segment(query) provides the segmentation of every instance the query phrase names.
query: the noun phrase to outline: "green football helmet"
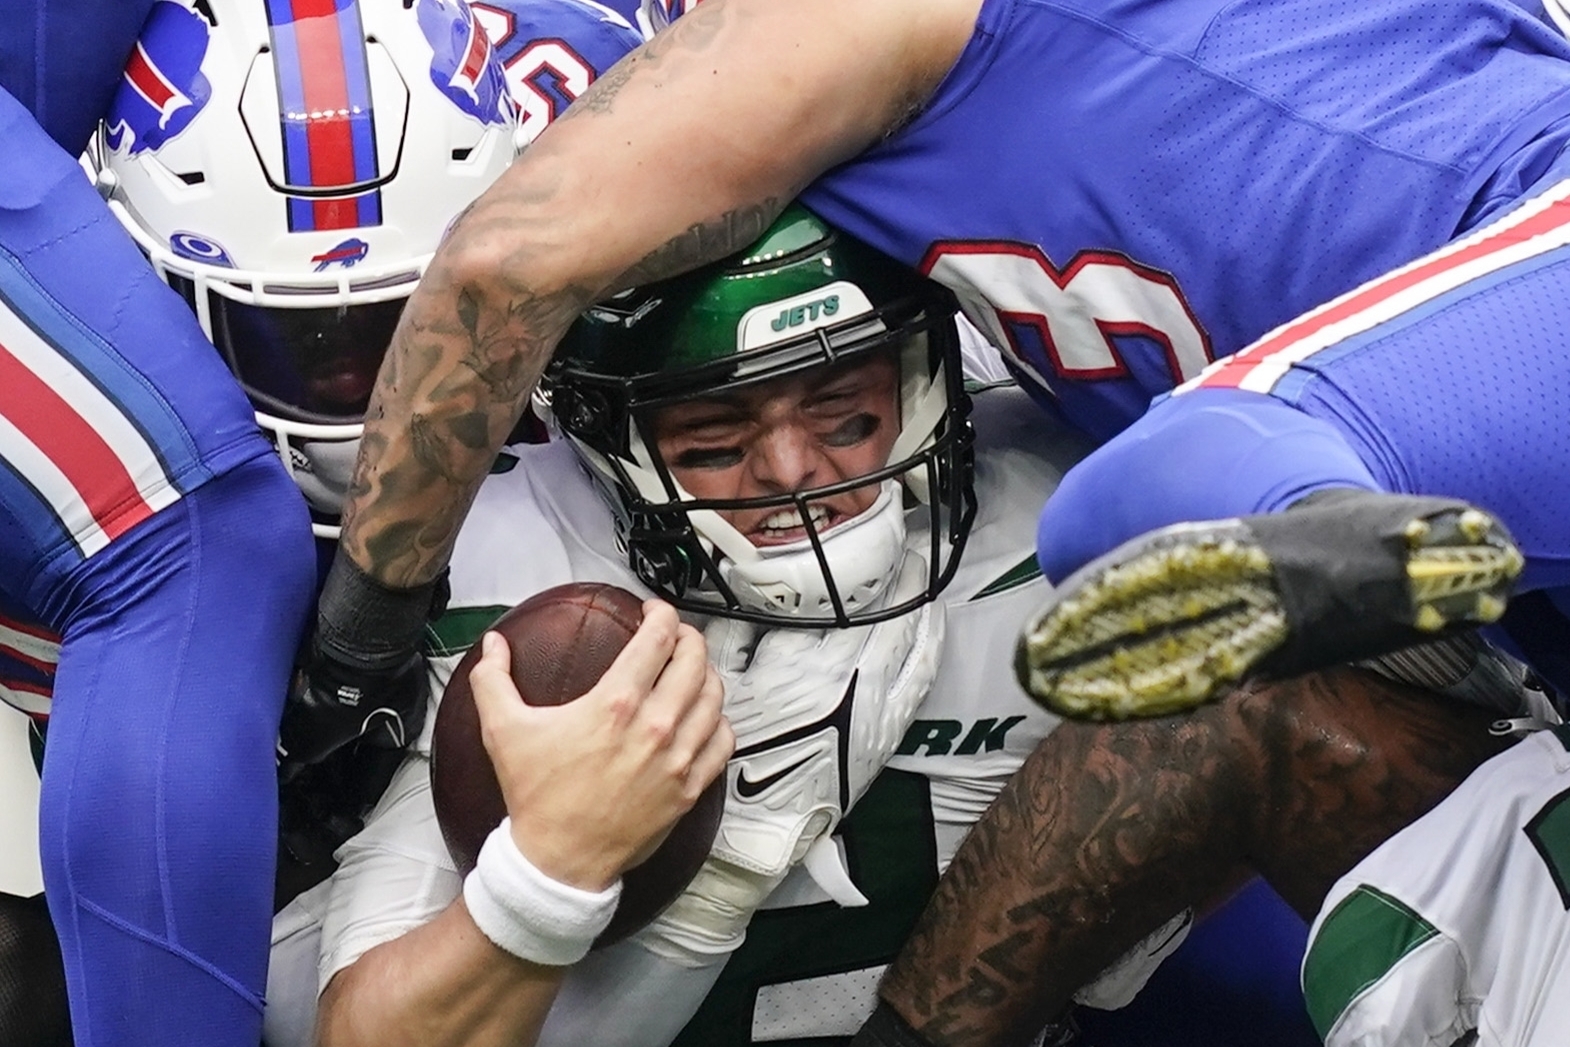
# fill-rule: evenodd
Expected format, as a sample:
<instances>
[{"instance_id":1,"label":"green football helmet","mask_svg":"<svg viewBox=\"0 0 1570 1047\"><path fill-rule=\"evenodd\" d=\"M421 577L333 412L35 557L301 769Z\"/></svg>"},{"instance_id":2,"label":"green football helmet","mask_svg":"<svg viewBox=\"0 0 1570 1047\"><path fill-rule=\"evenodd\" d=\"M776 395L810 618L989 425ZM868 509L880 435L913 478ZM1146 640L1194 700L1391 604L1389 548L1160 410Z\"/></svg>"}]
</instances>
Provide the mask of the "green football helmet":
<instances>
[{"instance_id":1,"label":"green football helmet","mask_svg":"<svg viewBox=\"0 0 1570 1047\"><path fill-rule=\"evenodd\" d=\"M969 396L964 392L953 298L941 286L792 205L755 244L734 256L685 275L626 292L582 314L560 346L541 386L541 401L607 495L632 569L655 593L682 609L764 623L824 628L869 623L900 615L935 597L953 576L975 515ZM653 437L655 412L717 394L742 395L750 387L825 366L847 367L877 353L893 359L898 373L899 428L887 460L879 469L823 486L751 498L699 499L681 487ZM776 509L806 536L783 545L754 545L722 514ZM871 508L824 528L824 500L871 487L879 493ZM910 553L925 570L925 585L892 584Z\"/></svg>"}]
</instances>

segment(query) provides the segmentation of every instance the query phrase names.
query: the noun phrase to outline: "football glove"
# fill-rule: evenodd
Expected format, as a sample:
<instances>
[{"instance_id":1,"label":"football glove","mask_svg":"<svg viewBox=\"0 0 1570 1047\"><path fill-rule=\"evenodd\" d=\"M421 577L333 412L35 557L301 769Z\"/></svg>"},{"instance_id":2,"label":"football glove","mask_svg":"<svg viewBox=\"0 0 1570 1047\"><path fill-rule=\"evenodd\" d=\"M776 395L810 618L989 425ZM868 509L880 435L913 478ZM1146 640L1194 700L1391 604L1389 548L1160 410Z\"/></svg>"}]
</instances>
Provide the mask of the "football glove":
<instances>
[{"instance_id":1,"label":"football glove","mask_svg":"<svg viewBox=\"0 0 1570 1047\"><path fill-rule=\"evenodd\" d=\"M390 590L365 574L346 555L338 555L330 568L318 603L318 626L295 678L283 716L278 747L280 778L285 782L349 742L363 738L368 745L401 750L419 736L428 709L429 683L425 661L419 652L425 625L444 611L447 592L446 575L412 590Z\"/></svg>"},{"instance_id":2,"label":"football glove","mask_svg":"<svg viewBox=\"0 0 1570 1047\"><path fill-rule=\"evenodd\" d=\"M319 763L345 745L358 739L373 747L401 750L418 737L424 723L430 692L426 659L414 652L392 670L367 671L344 665L319 649L314 649L295 677L281 723L278 748L280 779L287 784L307 766Z\"/></svg>"}]
</instances>

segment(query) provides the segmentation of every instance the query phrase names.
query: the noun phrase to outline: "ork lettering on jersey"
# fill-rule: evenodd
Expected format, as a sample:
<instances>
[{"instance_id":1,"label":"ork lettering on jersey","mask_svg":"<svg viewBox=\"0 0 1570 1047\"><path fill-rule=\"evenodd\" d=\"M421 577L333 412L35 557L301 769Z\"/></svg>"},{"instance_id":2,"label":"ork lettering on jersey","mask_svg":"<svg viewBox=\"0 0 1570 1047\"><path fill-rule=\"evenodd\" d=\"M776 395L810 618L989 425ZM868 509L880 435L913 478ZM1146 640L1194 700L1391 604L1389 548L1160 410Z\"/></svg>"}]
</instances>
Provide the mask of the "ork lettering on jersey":
<instances>
[{"instance_id":1,"label":"ork lettering on jersey","mask_svg":"<svg viewBox=\"0 0 1570 1047\"><path fill-rule=\"evenodd\" d=\"M923 755L928 756L966 756L1002 750L1006 744L1006 736L1011 729L1026 719L1023 715L1013 715L1000 720L993 717L980 718L967 725L964 721L943 719L915 720L907 730L895 754L899 756Z\"/></svg>"},{"instance_id":2,"label":"ork lettering on jersey","mask_svg":"<svg viewBox=\"0 0 1570 1047\"><path fill-rule=\"evenodd\" d=\"M1048 394L1061 397L1070 383L1133 380L1141 392L1128 406L1141 413L1148 400L1199 374L1214 358L1211 340L1172 275L1111 250L1082 250L1060 269L1033 243L998 241L937 241L928 249L918 269L954 291L966 316L995 344L1011 355L1015 368Z\"/></svg>"}]
</instances>

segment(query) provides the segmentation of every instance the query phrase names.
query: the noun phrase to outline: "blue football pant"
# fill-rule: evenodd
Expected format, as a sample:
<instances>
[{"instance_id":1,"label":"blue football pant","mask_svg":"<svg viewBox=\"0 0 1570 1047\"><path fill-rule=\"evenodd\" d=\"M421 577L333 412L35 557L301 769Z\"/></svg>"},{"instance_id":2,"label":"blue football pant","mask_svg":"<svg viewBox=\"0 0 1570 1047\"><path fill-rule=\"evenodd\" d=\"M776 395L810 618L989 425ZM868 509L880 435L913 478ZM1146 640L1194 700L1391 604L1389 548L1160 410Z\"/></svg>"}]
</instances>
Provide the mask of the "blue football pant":
<instances>
[{"instance_id":1,"label":"blue football pant","mask_svg":"<svg viewBox=\"0 0 1570 1047\"><path fill-rule=\"evenodd\" d=\"M1234 389L1212 380L1172 395L1070 472L1044 510L1037 535L1042 568L1054 581L1130 537L1171 523L1277 511L1316 490L1338 486L1457 497L1500 516L1528 557L1523 590L1570 585L1570 246L1557 246L1512 263L1510 252L1570 238L1570 193L1562 182L1544 192L1562 199L1537 222L1548 231L1506 237L1510 215L1473 235L1501 239L1499 266L1487 270L1487 240L1473 254L1485 271L1458 286L1442 287L1418 305L1292 362L1268 388ZM1247 358L1241 354L1224 365L1235 383Z\"/></svg>"},{"instance_id":2,"label":"blue football pant","mask_svg":"<svg viewBox=\"0 0 1570 1047\"><path fill-rule=\"evenodd\" d=\"M63 635L42 778L41 849L45 890L64 956L77 1047L257 1046L260 1034L276 851L275 739L290 670L314 592L314 555L303 501L275 458L267 455L221 475L143 523L82 564L69 581L65 618L51 622Z\"/></svg>"}]
</instances>

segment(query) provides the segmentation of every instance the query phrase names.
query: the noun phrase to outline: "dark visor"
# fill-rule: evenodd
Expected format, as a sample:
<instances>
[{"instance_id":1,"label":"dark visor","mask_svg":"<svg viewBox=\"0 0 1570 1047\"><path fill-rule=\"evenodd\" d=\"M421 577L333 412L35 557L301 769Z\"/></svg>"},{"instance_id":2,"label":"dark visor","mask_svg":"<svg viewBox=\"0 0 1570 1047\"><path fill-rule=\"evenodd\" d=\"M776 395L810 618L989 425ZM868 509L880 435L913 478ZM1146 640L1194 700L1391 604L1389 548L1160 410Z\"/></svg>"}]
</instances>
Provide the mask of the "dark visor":
<instances>
[{"instance_id":1,"label":"dark visor","mask_svg":"<svg viewBox=\"0 0 1570 1047\"><path fill-rule=\"evenodd\" d=\"M377 373L404 305L403 298L383 302L312 308L289 308L244 304L209 291L213 340L251 401L264 412L293 421L318 424L356 424L362 421ZM191 302L195 291L190 281L171 275L171 284Z\"/></svg>"}]
</instances>

